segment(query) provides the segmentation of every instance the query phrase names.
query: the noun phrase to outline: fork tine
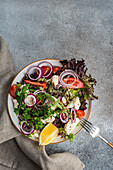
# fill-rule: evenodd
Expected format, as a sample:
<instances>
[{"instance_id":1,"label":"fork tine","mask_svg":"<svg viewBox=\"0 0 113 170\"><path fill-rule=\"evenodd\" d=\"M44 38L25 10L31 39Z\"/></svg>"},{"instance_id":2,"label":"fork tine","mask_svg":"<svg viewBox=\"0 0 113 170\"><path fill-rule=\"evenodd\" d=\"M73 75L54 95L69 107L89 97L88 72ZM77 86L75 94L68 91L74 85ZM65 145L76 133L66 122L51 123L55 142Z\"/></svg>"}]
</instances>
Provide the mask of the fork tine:
<instances>
[{"instance_id":1,"label":"fork tine","mask_svg":"<svg viewBox=\"0 0 113 170\"><path fill-rule=\"evenodd\" d=\"M96 129L91 122L90 122L84 118L83 119L84 121L91 125L91 126L95 131ZM81 118L81 120L82 120L82 119Z\"/></svg>"},{"instance_id":2,"label":"fork tine","mask_svg":"<svg viewBox=\"0 0 113 170\"><path fill-rule=\"evenodd\" d=\"M92 123L87 120L83 118L83 120L81 119L84 123L85 121L85 124L89 125L93 130L94 132L96 129L93 125Z\"/></svg>"},{"instance_id":3,"label":"fork tine","mask_svg":"<svg viewBox=\"0 0 113 170\"><path fill-rule=\"evenodd\" d=\"M100 135L99 131L100 133L100 129L99 128L92 125L92 123L91 123L85 119L83 118L82 118L79 123L80 123L81 126L94 138L98 136L99 137L105 142L112 148L113 148L113 145L101 136Z\"/></svg>"},{"instance_id":4,"label":"fork tine","mask_svg":"<svg viewBox=\"0 0 113 170\"><path fill-rule=\"evenodd\" d=\"M81 119L80 124L86 131L87 128L87 132L90 132L91 130L91 125L87 124L87 122L85 120Z\"/></svg>"},{"instance_id":5,"label":"fork tine","mask_svg":"<svg viewBox=\"0 0 113 170\"><path fill-rule=\"evenodd\" d=\"M87 127L88 130L89 128L88 132L93 132L91 133L95 132L96 128L92 125L92 123L83 118L82 118L80 122L80 124L83 124L81 126L85 129L84 127Z\"/></svg>"},{"instance_id":6,"label":"fork tine","mask_svg":"<svg viewBox=\"0 0 113 170\"><path fill-rule=\"evenodd\" d=\"M91 128L92 127L87 126L87 124L80 123L81 126L86 130L87 128L87 132L89 132L90 134Z\"/></svg>"},{"instance_id":7,"label":"fork tine","mask_svg":"<svg viewBox=\"0 0 113 170\"><path fill-rule=\"evenodd\" d=\"M80 119L84 122L87 123L87 124L92 126L92 123L87 120L83 118L84 119Z\"/></svg>"},{"instance_id":8,"label":"fork tine","mask_svg":"<svg viewBox=\"0 0 113 170\"><path fill-rule=\"evenodd\" d=\"M90 130L87 126L84 126L84 124L80 122L80 124L89 134Z\"/></svg>"},{"instance_id":9,"label":"fork tine","mask_svg":"<svg viewBox=\"0 0 113 170\"><path fill-rule=\"evenodd\" d=\"M86 126L91 129L92 125L88 123L88 121L84 119L81 119L82 124L85 126Z\"/></svg>"},{"instance_id":10,"label":"fork tine","mask_svg":"<svg viewBox=\"0 0 113 170\"><path fill-rule=\"evenodd\" d=\"M95 127L94 127L92 123L87 120L83 118L89 125L90 123L91 129L94 133L96 129Z\"/></svg>"}]
</instances>

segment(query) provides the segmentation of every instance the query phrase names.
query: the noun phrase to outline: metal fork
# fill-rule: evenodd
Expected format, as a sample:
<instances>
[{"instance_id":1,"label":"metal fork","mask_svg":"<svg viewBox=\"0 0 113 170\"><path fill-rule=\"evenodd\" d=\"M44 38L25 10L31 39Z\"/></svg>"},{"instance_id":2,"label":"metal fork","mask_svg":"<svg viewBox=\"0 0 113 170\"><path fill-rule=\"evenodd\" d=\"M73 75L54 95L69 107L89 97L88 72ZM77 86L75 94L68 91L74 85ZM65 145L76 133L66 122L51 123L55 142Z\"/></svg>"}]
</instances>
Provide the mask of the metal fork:
<instances>
[{"instance_id":1,"label":"metal fork","mask_svg":"<svg viewBox=\"0 0 113 170\"><path fill-rule=\"evenodd\" d=\"M113 145L105 139L100 135L100 129L97 127L93 126L93 124L85 119L83 117L80 121L80 125L94 138L97 137L99 137L113 149Z\"/></svg>"}]
</instances>

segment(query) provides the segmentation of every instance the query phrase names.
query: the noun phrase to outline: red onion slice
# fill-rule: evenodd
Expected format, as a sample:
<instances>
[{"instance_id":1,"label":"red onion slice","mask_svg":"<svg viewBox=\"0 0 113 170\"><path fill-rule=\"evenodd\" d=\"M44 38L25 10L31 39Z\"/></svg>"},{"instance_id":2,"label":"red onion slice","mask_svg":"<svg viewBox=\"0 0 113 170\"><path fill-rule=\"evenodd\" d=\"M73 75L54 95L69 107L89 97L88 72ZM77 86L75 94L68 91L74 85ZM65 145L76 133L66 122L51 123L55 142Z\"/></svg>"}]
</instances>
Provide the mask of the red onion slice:
<instances>
[{"instance_id":1,"label":"red onion slice","mask_svg":"<svg viewBox=\"0 0 113 170\"><path fill-rule=\"evenodd\" d=\"M42 69L41 68L37 66L35 66L31 67L28 71L28 75L29 79L34 81L37 80L42 77L43 73ZM32 74L33 74L36 73L37 75L37 77L36 78L32 78L31 75Z\"/></svg>"},{"instance_id":2,"label":"red onion slice","mask_svg":"<svg viewBox=\"0 0 113 170\"><path fill-rule=\"evenodd\" d=\"M70 87L69 86L74 84L76 81L77 78L78 80L78 75L72 70L65 70L67 71L63 71L60 75L60 83L64 86ZM73 82L70 84L65 83L63 80L65 76L69 76L69 75L74 77L75 78L74 82Z\"/></svg>"},{"instance_id":3,"label":"red onion slice","mask_svg":"<svg viewBox=\"0 0 113 170\"><path fill-rule=\"evenodd\" d=\"M23 121L20 126L20 128L21 132L25 135L29 135L34 132L34 126L33 123L31 127L31 125L29 125L30 124L25 121ZM24 124L27 123L31 128L29 128Z\"/></svg>"},{"instance_id":4,"label":"red onion slice","mask_svg":"<svg viewBox=\"0 0 113 170\"><path fill-rule=\"evenodd\" d=\"M59 115L61 122L66 123L67 123L67 122L69 118L65 115L66 118L65 119L63 114L66 114L64 113L60 113L60 117Z\"/></svg>"},{"instance_id":5,"label":"red onion slice","mask_svg":"<svg viewBox=\"0 0 113 170\"><path fill-rule=\"evenodd\" d=\"M18 117L21 121L24 121L22 115L19 114Z\"/></svg>"},{"instance_id":6,"label":"red onion slice","mask_svg":"<svg viewBox=\"0 0 113 170\"><path fill-rule=\"evenodd\" d=\"M47 75L41 77L48 78L51 76L53 72L53 68L52 64L46 61L42 61L44 62L39 63L38 67L39 65L39 67L46 66L50 67L51 70L50 71Z\"/></svg>"},{"instance_id":7,"label":"red onion slice","mask_svg":"<svg viewBox=\"0 0 113 170\"><path fill-rule=\"evenodd\" d=\"M47 92L43 90L44 91L37 90L34 92L34 96L35 95L42 92L43 93Z\"/></svg>"},{"instance_id":8,"label":"red onion slice","mask_svg":"<svg viewBox=\"0 0 113 170\"><path fill-rule=\"evenodd\" d=\"M28 93L27 98L24 99L24 103L26 103L26 106L31 108L37 103L37 99L35 95L33 94L29 94Z\"/></svg>"},{"instance_id":9,"label":"red onion slice","mask_svg":"<svg viewBox=\"0 0 113 170\"><path fill-rule=\"evenodd\" d=\"M72 121L72 123L75 123L76 121L76 112L75 108L71 108Z\"/></svg>"}]
</instances>

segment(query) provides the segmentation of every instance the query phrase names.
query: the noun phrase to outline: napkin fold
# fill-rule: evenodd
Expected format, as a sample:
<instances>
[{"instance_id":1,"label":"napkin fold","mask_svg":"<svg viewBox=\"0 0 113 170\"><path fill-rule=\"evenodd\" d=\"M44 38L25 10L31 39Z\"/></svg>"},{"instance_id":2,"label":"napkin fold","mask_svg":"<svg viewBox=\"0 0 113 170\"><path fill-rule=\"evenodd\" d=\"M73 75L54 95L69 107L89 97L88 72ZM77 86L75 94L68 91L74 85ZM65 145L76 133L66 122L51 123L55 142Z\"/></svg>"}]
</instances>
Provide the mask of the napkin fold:
<instances>
[{"instance_id":1,"label":"napkin fold","mask_svg":"<svg viewBox=\"0 0 113 170\"><path fill-rule=\"evenodd\" d=\"M45 147L39 146L38 143L32 141L25 137L19 132L17 130L12 123L9 117L7 110L7 96L11 83L13 79L16 74L13 67L13 62L12 57L4 40L0 36L0 98L1 96L0 103L0 144L10 139L15 138L16 142L22 151L34 162L38 165L44 170L63 170L61 169L70 170L81 170L84 168L84 164L82 162L79 158L72 154L67 152L55 154L48 156L45 150ZM0 156L0 163L4 162L4 158L9 159L6 152L6 158L4 154L4 157ZM8 161L6 161L7 166L12 168L11 165L8 165ZM15 166L14 168L18 169L18 167L16 167L17 164L15 162ZM17 161L16 159L13 161Z\"/></svg>"},{"instance_id":2,"label":"napkin fold","mask_svg":"<svg viewBox=\"0 0 113 170\"><path fill-rule=\"evenodd\" d=\"M84 165L80 159L73 154L72 154L68 152L59 153L48 156L45 150L45 147L39 146L38 143L34 142L30 140L25 137L21 136L20 136L16 138L16 141L19 146L26 155L32 160L36 163L38 162L38 165L44 170L82 170L84 167Z\"/></svg>"},{"instance_id":3,"label":"napkin fold","mask_svg":"<svg viewBox=\"0 0 113 170\"><path fill-rule=\"evenodd\" d=\"M14 70L12 57L4 40L0 36L0 143L2 143L6 141L19 135L21 135L20 134L12 124L12 123L9 117L7 110L7 96L11 83L13 79L16 74L16 72Z\"/></svg>"}]
</instances>

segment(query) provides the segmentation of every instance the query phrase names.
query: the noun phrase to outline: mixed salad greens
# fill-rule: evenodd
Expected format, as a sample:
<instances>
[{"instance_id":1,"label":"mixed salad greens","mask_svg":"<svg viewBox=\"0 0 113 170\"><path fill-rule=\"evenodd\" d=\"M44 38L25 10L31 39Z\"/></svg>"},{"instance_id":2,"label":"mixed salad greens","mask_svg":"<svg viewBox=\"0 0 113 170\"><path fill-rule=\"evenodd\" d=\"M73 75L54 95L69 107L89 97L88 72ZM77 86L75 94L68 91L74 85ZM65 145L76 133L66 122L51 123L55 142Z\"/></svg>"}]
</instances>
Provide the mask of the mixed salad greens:
<instances>
[{"instance_id":1,"label":"mixed salad greens","mask_svg":"<svg viewBox=\"0 0 113 170\"><path fill-rule=\"evenodd\" d=\"M85 112L84 112L87 108L87 100L97 99L98 97L94 95L94 85L96 85L96 81L91 75L87 75L87 69L85 65L85 61L82 59L80 60L73 59L69 60L65 60L59 61L62 65L62 67L53 66L52 64L46 61L41 62L38 66L34 66L30 68L21 81L16 84L14 84L10 87L9 94L12 96L14 105L14 111L19 119L20 128L23 134L27 135L29 137L34 136L37 140L41 132L44 127L50 122L54 124L59 130L59 135L68 139L72 141L74 137L73 131L75 127L79 125L79 120L85 116Z\"/></svg>"}]
</instances>

